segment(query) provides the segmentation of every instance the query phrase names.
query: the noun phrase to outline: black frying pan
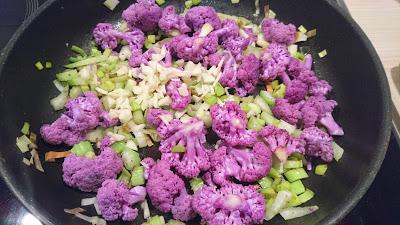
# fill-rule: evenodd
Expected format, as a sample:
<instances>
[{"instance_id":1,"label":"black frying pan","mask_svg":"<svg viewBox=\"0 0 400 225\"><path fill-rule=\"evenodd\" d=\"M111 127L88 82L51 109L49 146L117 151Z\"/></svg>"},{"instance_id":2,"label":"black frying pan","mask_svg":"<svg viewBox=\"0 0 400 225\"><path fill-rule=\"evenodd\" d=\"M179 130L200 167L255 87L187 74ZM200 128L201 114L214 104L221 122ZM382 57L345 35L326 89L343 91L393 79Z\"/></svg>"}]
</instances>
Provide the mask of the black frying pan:
<instances>
[{"instance_id":1,"label":"black frying pan","mask_svg":"<svg viewBox=\"0 0 400 225\"><path fill-rule=\"evenodd\" d=\"M339 106L335 113L335 117L345 130L345 136L337 140L346 150L343 159L338 163L331 163L326 177L312 177L305 181L310 188L316 192L316 196L309 204L318 204L321 209L312 215L286 222L278 217L267 224L334 224L341 220L359 200L366 191L373 180L385 155L390 133L390 98L388 84L378 56L365 35L352 19L329 2L321 0L272 0L267 3L278 15L279 19L309 28L318 28L318 35L302 46L308 46L316 60L314 67L318 75L333 84L334 91L331 97L339 102ZM45 164L45 175L21 163L22 156L15 146L15 138L18 134L23 121L29 121L37 133L42 123L54 120L57 116L51 109L48 100L58 93L52 84L55 72L62 70L62 65L66 63L70 50L66 47L66 43L88 46L91 36L91 31L98 22L115 22L120 18L121 12L133 1L122 1L115 11L111 12L102 5L102 1L86 0L50 0L41 7L37 14L22 25L1 54L0 65L0 147L0 172L11 189L27 208L47 224L81 224L85 223L64 213L63 209L79 206L82 198L92 196L69 188L63 184L61 174L61 162ZM253 18L254 0L243 0L237 5L230 4L230 0L203 0L204 4L213 5L218 11L246 17L258 22L262 18ZM38 60L51 60L55 66L52 70L37 71L33 65ZM52 147L39 140L38 144L42 160L45 150L67 148L63 146ZM328 56L318 60L317 52L328 49ZM182 7L183 1L168 0L168 3L179 3ZM268 1L262 1L261 9ZM141 220L134 224L141 224Z\"/></svg>"}]
</instances>

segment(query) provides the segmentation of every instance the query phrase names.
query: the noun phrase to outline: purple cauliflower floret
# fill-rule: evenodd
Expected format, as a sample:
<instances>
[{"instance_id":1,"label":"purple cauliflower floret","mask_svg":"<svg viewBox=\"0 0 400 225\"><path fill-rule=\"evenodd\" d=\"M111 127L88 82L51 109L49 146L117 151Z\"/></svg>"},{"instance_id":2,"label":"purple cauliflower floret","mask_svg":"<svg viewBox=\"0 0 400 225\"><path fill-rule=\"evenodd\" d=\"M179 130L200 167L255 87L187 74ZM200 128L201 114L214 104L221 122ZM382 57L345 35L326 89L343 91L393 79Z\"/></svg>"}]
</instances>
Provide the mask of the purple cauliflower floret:
<instances>
[{"instance_id":1,"label":"purple cauliflower floret","mask_svg":"<svg viewBox=\"0 0 400 225\"><path fill-rule=\"evenodd\" d=\"M95 42L99 45L104 49L114 49L116 48L118 44L118 40L116 36L115 35L115 31L112 24L108 23L98 23L93 31L93 37L95 38Z\"/></svg>"},{"instance_id":2,"label":"purple cauliflower floret","mask_svg":"<svg viewBox=\"0 0 400 225\"><path fill-rule=\"evenodd\" d=\"M121 158L110 148L105 148L100 154L93 159L85 157L81 157L71 154L64 159L63 166L63 180L67 185L85 192L96 192L103 182L108 179L115 179L122 169L123 165Z\"/></svg>"},{"instance_id":3,"label":"purple cauliflower floret","mask_svg":"<svg viewBox=\"0 0 400 225\"><path fill-rule=\"evenodd\" d=\"M250 149L245 148L241 149L226 146L222 146L214 152L211 157L211 160L213 180L216 184L223 185L230 183L231 179L229 178L233 177L242 182L253 182L265 176L271 168L272 164L272 152L267 146L260 142L258 142Z\"/></svg>"},{"instance_id":4,"label":"purple cauliflower floret","mask_svg":"<svg viewBox=\"0 0 400 225\"><path fill-rule=\"evenodd\" d=\"M174 120L167 122L169 123L161 123L159 127L157 129L158 135L159 135L161 139L165 139L169 137L179 130L182 126L182 122L178 119L172 119Z\"/></svg>"},{"instance_id":5,"label":"purple cauliflower floret","mask_svg":"<svg viewBox=\"0 0 400 225\"><path fill-rule=\"evenodd\" d=\"M333 109L337 106L337 102L333 100L328 100L323 96L310 96L305 102L301 109L303 119L304 127L311 127L315 126L318 121L327 128L328 132L332 135L343 135L344 133L342 128L337 124L332 115Z\"/></svg>"},{"instance_id":6,"label":"purple cauliflower floret","mask_svg":"<svg viewBox=\"0 0 400 225\"><path fill-rule=\"evenodd\" d=\"M261 26L265 39L270 42L274 43L278 43L288 45L293 44L295 40L296 36L296 27L292 24L287 24L287 25L275 19L270 18L266 18L262 21Z\"/></svg>"},{"instance_id":7,"label":"purple cauliflower floret","mask_svg":"<svg viewBox=\"0 0 400 225\"><path fill-rule=\"evenodd\" d=\"M305 100L304 99L308 92L308 85L302 81L297 79L295 79L291 81L287 87L284 98L288 100L289 103L294 104L292 103L297 103L303 100Z\"/></svg>"},{"instance_id":8,"label":"purple cauliflower floret","mask_svg":"<svg viewBox=\"0 0 400 225\"><path fill-rule=\"evenodd\" d=\"M171 79L173 80L169 81L166 87L166 91L168 96L170 97L172 101L171 106L172 109L180 111L184 110L190 102L191 100L191 96L190 91L185 83L184 83L179 79Z\"/></svg>"},{"instance_id":9,"label":"purple cauliflower floret","mask_svg":"<svg viewBox=\"0 0 400 225\"><path fill-rule=\"evenodd\" d=\"M198 34L191 37L184 35L176 36L170 44L173 50L177 57L188 61L192 61L195 63L202 61L205 57L216 52L218 45L218 40L217 36L211 33L204 37L200 37Z\"/></svg>"},{"instance_id":10,"label":"purple cauliflower floret","mask_svg":"<svg viewBox=\"0 0 400 225\"><path fill-rule=\"evenodd\" d=\"M184 17L177 14L176 15L176 10L174 6L170 5L166 7L165 7L162 13L162 16L158 23L160 29L166 33L170 33L175 30L179 31L181 34L188 33L192 30L190 27L186 25Z\"/></svg>"},{"instance_id":11,"label":"purple cauliflower floret","mask_svg":"<svg viewBox=\"0 0 400 225\"><path fill-rule=\"evenodd\" d=\"M116 180L108 179L103 182L101 187L98 190L96 198L101 212L103 217L108 221L112 221L116 220L120 218L125 221L133 221L137 217L138 213L138 209L130 207L134 204L145 200L146 194L146 189L140 185L129 190L127 184L123 182Z\"/></svg>"},{"instance_id":12,"label":"purple cauliflower floret","mask_svg":"<svg viewBox=\"0 0 400 225\"><path fill-rule=\"evenodd\" d=\"M198 6L192 8L188 10L185 16L185 21L187 25L191 27L194 31L196 31L200 30L205 23L207 23L211 24L215 31L221 28L221 22L214 8L209 6Z\"/></svg>"},{"instance_id":13,"label":"purple cauliflower floret","mask_svg":"<svg viewBox=\"0 0 400 225\"><path fill-rule=\"evenodd\" d=\"M220 105L216 104L212 106L210 112L212 119L212 128L215 133L223 140L228 144L232 146L245 146L252 145L256 140L256 136L257 132L253 130L246 130L246 116L245 112L241 110L240 106L236 103L231 101L227 101L222 107Z\"/></svg>"},{"instance_id":14,"label":"purple cauliflower floret","mask_svg":"<svg viewBox=\"0 0 400 225\"><path fill-rule=\"evenodd\" d=\"M303 130L300 136L301 139L305 140L306 143L305 150L306 155L311 156L319 157L323 160L328 162L332 161L333 157L333 148L332 144L333 138L323 131L316 127L308 127Z\"/></svg>"},{"instance_id":15,"label":"purple cauliflower floret","mask_svg":"<svg viewBox=\"0 0 400 225\"><path fill-rule=\"evenodd\" d=\"M286 161L287 157L296 152L305 155L305 141L299 138L291 137L287 131L276 127L271 125L268 125L258 132L261 138L267 145L275 154L281 161Z\"/></svg>"},{"instance_id":16,"label":"purple cauliflower floret","mask_svg":"<svg viewBox=\"0 0 400 225\"><path fill-rule=\"evenodd\" d=\"M258 224L263 222L265 211L265 204L263 196L257 192L257 188L254 186L243 186L239 184L230 183L230 184L223 186L219 191L216 187L204 186L194 193L192 203L194 210L206 221L208 225L236 225L240 224L243 225Z\"/></svg>"},{"instance_id":17,"label":"purple cauliflower floret","mask_svg":"<svg viewBox=\"0 0 400 225\"><path fill-rule=\"evenodd\" d=\"M111 146L114 142L109 136L104 136L101 140L97 145L98 148L102 151L107 148Z\"/></svg>"},{"instance_id":18,"label":"purple cauliflower floret","mask_svg":"<svg viewBox=\"0 0 400 225\"><path fill-rule=\"evenodd\" d=\"M225 49L230 51L235 58L240 58L241 56L242 51L247 48L250 43L250 39L244 37L238 36L234 37L230 37L223 40L222 44Z\"/></svg>"},{"instance_id":19,"label":"purple cauliflower floret","mask_svg":"<svg viewBox=\"0 0 400 225\"><path fill-rule=\"evenodd\" d=\"M309 91L310 95L319 96L326 96L332 89L332 87L327 81L323 80L319 80L318 82L312 83L309 89Z\"/></svg>"},{"instance_id":20,"label":"purple cauliflower floret","mask_svg":"<svg viewBox=\"0 0 400 225\"><path fill-rule=\"evenodd\" d=\"M182 191L180 195L174 200L174 204L171 209L171 212L173 216L173 218L182 221L188 221L192 219L197 215L195 211L193 210L192 206L192 202L193 196L188 194L185 189L185 191Z\"/></svg>"},{"instance_id":21,"label":"purple cauliflower floret","mask_svg":"<svg viewBox=\"0 0 400 225\"><path fill-rule=\"evenodd\" d=\"M239 67L237 74L238 81L238 85L235 87L236 93L240 96L244 97L245 96L253 93L256 88L257 82L258 84L259 72L260 62L258 58L253 54L249 54L251 55L244 56L244 57Z\"/></svg>"},{"instance_id":22,"label":"purple cauliflower floret","mask_svg":"<svg viewBox=\"0 0 400 225\"><path fill-rule=\"evenodd\" d=\"M214 35L215 33L220 39L225 40L229 38L239 36L239 27L236 22L236 21L229 19L225 19L222 23L222 27L219 29L214 31Z\"/></svg>"},{"instance_id":23,"label":"purple cauliflower floret","mask_svg":"<svg viewBox=\"0 0 400 225\"><path fill-rule=\"evenodd\" d=\"M180 123L172 121L168 126L174 132L169 132L169 135L160 135L162 138L159 149L162 154L162 158L170 163L172 167L174 167L177 172L183 176L190 178L198 176L201 171L207 171L210 167L210 162L209 157L210 151L205 147L206 139L206 131L204 123L196 118L192 118L189 122L184 123ZM180 145L186 148L184 153L177 153L171 152L176 145Z\"/></svg>"},{"instance_id":24,"label":"purple cauliflower floret","mask_svg":"<svg viewBox=\"0 0 400 225\"><path fill-rule=\"evenodd\" d=\"M171 119L173 118L172 114L168 111L161 109L153 108L151 108L147 110L146 120L147 124L148 124L154 127L159 127L163 122L161 118L164 117L170 117Z\"/></svg>"},{"instance_id":25,"label":"purple cauliflower floret","mask_svg":"<svg viewBox=\"0 0 400 225\"><path fill-rule=\"evenodd\" d=\"M286 72L286 68L290 61L290 55L288 51L287 46L275 43L271 43L267 48L262 57L262 72L260 78L264 81L271 81L277 78L275 77L280 77L283 82L287 85L290 81L289 77Z\"/></svg>"},{"instance_id":26,"label":"purple cauliflower floret","mask_svg":"<svg viewBox=\"0 0 400 225\"><path fill-rule=\"evenodd\" d=\"M130 28L137 28L145 32L149 32L155 30L162 15L162 9L156 4L154 0L139 0L130 6L125 10L124 10L122 14L122 18L127 22Z\"/></svg>"},{"instance_id":27,"label":"purple cauliflower floret","mask_svg":"<svg viewBox=\"0 0 400 225\"><path fill-rule=\"evenodd\" d=\"M95 128L99 125L105 126L106 125L116 125L117 120L113 119L103 110L101 102L94 92L85 92L84 94L68 101L65 106L66 110L58 119L51 124L44 124L40 130L42 136L45 141L50 144L59 144L64 143L69 145L73 145L78 143L84 139L87 132L88 131ZM107 123L104 121L109 119L112 120Z\"/></svg>"},{"instance_id":28,"label":"purple cauliflower floret","mask_svg":"<svg viewBox=\"0 0 400 225\"><path fill-rule=\"evenodd\" d=\"M217 52L204 57L202 65L206 67L218 66L218 65L221 61L223 58L223 54L218 52Z\"/></svg>"},{"instance_id":29,"label":"purple cauliflower floret","mask_svg":"<svg viewBox=\"0 0 400 225\"><path fill-rule=\"evenodd\" d=\"M152 204L163 213L167 213L171 211L175 198L179 196L181 192L185 189L185 185L183 180L178 176L173 173L170 168L170 164L168 162L161 160L155 165L150 169L149 176L146 184L146 188L147 192Z\"/></svg>"},{"instance_id":30,"label":"purple cauliflower floret","mask_svg":"<svg viewBox=\"0 0 400 225\"><path fill-rule=\"evenodd\" d=\"M278 118L283 120L293 125L296 125L298 121L302 118L302 114L300 110L303 103L303 102L296 103L294 104L290 104L287 99L282 98L278 98L277 100L276 98L275 104L272 110L273 114Z\"/></svg>"},{"instance_id":31,"label":"purple cauliflower floret","mask_svg":"<svg viewBox=\"0 0 400 225\"><path fill-rule=\"evenodd\" d=\"M250 44L255 43L257 39L257 35L255 35L252 28L248 27L244 27L243 29L246 34L247 34Z\"/></svg>"},{"instance_id":32,"label":"purple cauliflower floret","mask_svg":"<svg viewBox=\"0 0 400 225\"><path fill-rule=\"evenodd\" d=\"M228 87L232 88L236 87L238 82L237 79L237 72L238 64L237 64L235 59L230 52L225 53L225 61L223 65L223 69L221 77L219 81L224 87Z\"/></svg>"},{"instance_id":33,"label":"purple cauliflower floret","mask_svg":"<svg viewBox=\"0 0 400 225\"><path fill-rule=\"evenodd\" d=\"M144 168L144 177L147 181L151 168L155 165L156 165L156 162L154 161L155 160L149 157L147 157L145 158L141 161L141 164Z\"/></svg>"}]
</instances>

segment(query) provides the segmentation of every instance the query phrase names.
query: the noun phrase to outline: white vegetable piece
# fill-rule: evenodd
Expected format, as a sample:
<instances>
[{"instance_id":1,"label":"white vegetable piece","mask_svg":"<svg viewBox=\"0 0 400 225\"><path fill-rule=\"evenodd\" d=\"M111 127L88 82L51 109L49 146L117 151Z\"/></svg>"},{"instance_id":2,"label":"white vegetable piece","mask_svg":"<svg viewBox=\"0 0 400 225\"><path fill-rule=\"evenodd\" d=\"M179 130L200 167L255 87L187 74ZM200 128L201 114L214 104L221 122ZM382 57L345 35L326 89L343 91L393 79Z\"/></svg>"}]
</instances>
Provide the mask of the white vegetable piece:
<instances>
[{"instance_id":1,"label":"white vegetable piece","mask_svg":"<svg viewBox=\"0 0 400 225\"><path fill-rule=\"evenodd\" d=\"M316 206L302 207L297 207L287 208L280 211L280 215L286 220L288 220L304 216L308 215L318 210L319 208L319 207L315 205Z\"/></svg>"},{"instance_id":2,"label":"white vegetable piece","mask_svg":"<svg viewBox=\"0 0 400 225\"><path fill-rule=\"evenodd\" d=\"M282 190L284 191L279 191L276 197L276 198L272 204L271 207L266 210L267 211L266 215L265 220L269 221L270 220L278 214L281 210L285 208L287 203L292 197L292 193L288 191Z\"/></svg>"}]
</instances>

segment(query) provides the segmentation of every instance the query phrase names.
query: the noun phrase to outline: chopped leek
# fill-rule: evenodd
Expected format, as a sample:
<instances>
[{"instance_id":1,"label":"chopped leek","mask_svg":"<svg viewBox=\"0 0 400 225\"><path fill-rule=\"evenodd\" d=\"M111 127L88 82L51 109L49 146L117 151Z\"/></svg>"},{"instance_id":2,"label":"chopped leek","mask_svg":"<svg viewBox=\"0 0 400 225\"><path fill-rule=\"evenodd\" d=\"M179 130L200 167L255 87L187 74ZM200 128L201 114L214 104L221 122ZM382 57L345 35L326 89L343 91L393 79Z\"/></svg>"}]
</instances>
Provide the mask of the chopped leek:
<instances>
[{"instance_id":1,"label":"chopped leek","mask_svg":"<svg viewBox=\"0 0 400 225\"><path fill-rule=\"evenodd\" d=\"M328 165L326 164L319 164L321 165L317 165L315 168L315 174L317 175L324 176L328 168Z\"/></svg>"},{"instance_id":2,"label":"chopped leek","mask_svg":"<svg viewBox=\"0 0 400 225\"><path fill-rule=\"evenodd\" d=\"M305 192L305 187L302 182L301 180L297 180L297 181L292 182L290 186L290 191L295 194L297 195L301 194Z\"/></svg>"},{"instance_id":3,"label":"chopped leek","mask_svg":"<svg viewBox=\"0 0 400 225\"><path fill-rule=\"evenodd\" d=\"M34 64L35 66L39 71L44 69L44 68L43 64L39 61L38 61Z\"/></svg>"},{"instance_id":4,"label":"chopped leek","mask_svg":"<svg viewBox=\"0 0 400 225\"><path fill-rule=\"evenodd\" d=\"M94 153L93 147L89 141L82 141L81 143L75 144L71 150L71 152L78 156L87 156L92 154L90 153Z\"/></svg>"},{"instance_id":5,"label":"chopped leek","mask_svg":"<svg viewBox=\"0 0 400 225\"><path fill-rule=\"evenodd\" d=\"M294 57L300 60L304 60L305 56L305 54L301 52L296 52L294 55Z\"/></svg>"},{"instance_id":6,"label":"chopped leek","mask_svg":"<svg viewBox=\"0 0 400 225\"><path fill-rule=\"evenodd\" d=\"M130 185L135 186L139 186L144 184L145 183L144 174L144 167L142 166L138 166L133 169L131 175Z\"/></svg>"},{"instance_id":7,"label":"chopped leek","mask_svg":"<svg viewBox=\"0 0 400 225\"><path fill-rule=\"evenodd\" d=\"M314 193L314 192L309 189L306 189L306 191L298 196L301 202L304 203L308 201L313 198L315 194Z\"/></svg>"},{"instance_id":8,"label":"chopped leek","mask_svg":"<svg viewBox=\"0 0 400 225\"><path fill-rule=\"evenodd\" d=\"M26 135L30 134L29 133L30 125L28 122L24 122L24 123L21 129L21 133L25 134Z\"/></svg>"},{"instance_id":9,"label":"chopped leek","mask_svg":"<svg viewBox=\"0 0 400 225\"><path fill-rule=\"evenodd\" d=\"M102 62L107 60L107 57L103 55L99 56L98 56L85 59L82 60L74 63L68 64L63 67L65 67L70 69L84 66L97 63Z\"/></svg>"},{"instance_id":10,"label":"chopped leek","mask_svg":"<svg viewBox=\"0 0 400 225\"><path fill-rule=\"evenodd\" d=\"M48 61L46 62L45 63L45 68L47 69L51 69L52 67L52 62Z\"/></svg>"},{"instance_id":11,"label":"chopped leek","mask_svg":"<svg viewBox=\"0 0 400 225\"><path fill-rule=\"evenodd\" d=\"M172 149L172 152L177 153L182 153L186 151L186 150L185 146L181 144L179 144L175 145Z\"/></svg>"},{"instance_id":12,"label":"chopped leek","mask_svg":"<svg viewBox=\"0 0 400 225\"><path fill-rule=\"evenodd\" d=\"M107 0L102 3L109 9L113 11L120 2L118 1L120 0Z\"/></svg>"},{"instance_id":13,"label":"chopped leek","mask_svg":"<svg viewBox=\"0 0 400 225\"><path fill-rule=\"evenodd\" d=\"M319 51L318 55L321 59L322 58L326 56L327 54L327 50L324 50L320 52Z\"/></svg>"},{"instance_id":14,"label":"chopped leek","mask_svg":"<svg viewBox=\"0 0 400 225\"><path fill-rule=\"evenodd\" d=\"M197 177L190 180L190 185L193 192L195 192L203 186L204 184L203 180L200 178Z\"/></svg>"},{"instance_id":15,"label":"chopped leek","mask_svg":"<svg viewBox=\"0 0 400 225\"><path fill-rule=\"evenodd\" d=\"M75 45L72 45L71 48L72 51L80 55L84 58L88 57L87 56L86 52L81 48Z\"/></svg>"},{"instance_id":16,"label":"chopped leek","mask_svg":"<svg viewBox=\"0 0 400 225\"><path fill-rule=\"evenodd\" d=\"M294 182L294 181L306 178L308 178L308 175L306 171L302 168L297 168L295 169L289 170L284 173L285 177L287 178L289 182Z\"/></svg>"},{"instance_id":17,"label":"chopped leek","mask_svg":"<svg viewBox=\"0 0 400 225\"><path fill-rule=\"evenodd\" d=\"M278 88L279 86L279 81L277 80L273 80L271 83L271 85L274 90Z\"/></svg>"},{"instance_id":18,"label":"chopped leek","mask_svg":"<svg viewBox=\"0 0 400 225\"><path fill-rule=\"evenodd\" d=\"M128 170L132 170L135 166L136 167L140 166L140 158L139 153L133 150L128 148L124 148L121 155L122 160L125 166Z\"/></svg>"}]
</instances>

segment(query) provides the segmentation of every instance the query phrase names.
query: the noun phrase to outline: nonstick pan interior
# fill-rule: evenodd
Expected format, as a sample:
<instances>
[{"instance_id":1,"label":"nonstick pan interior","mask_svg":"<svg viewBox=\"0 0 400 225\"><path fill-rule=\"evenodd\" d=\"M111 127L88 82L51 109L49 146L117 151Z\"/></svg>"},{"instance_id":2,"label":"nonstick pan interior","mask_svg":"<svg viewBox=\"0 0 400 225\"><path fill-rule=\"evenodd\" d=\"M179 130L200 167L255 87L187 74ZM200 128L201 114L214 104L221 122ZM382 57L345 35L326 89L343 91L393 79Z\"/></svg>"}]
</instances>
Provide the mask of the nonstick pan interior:
<instances>
[{"instance_id":1,"label":"nonstick pan interior","mask_svg":"<svg viewBox=\"0 0 400 225\"><path fill-rule=\"evenodd\" d=\"M339 163L332 163L325 177L312 176L304 182L315 192L317 196L306 205L319 205L320 209L312 215L286 222L278 217L265 224L332 224L339 221L357 202L368 188L379 168L384 157L390 133L390 114L388 85L379 59L367 38L353 20L325 1L305 0L301 1L291 0L272 0L267 2L277 14L280 20L293 23L298 26L302 24L308 28L317 28L317 36L302 45L315 59L314 69L319 76L329 81L335 87L331 97L339 103L334 115L345 130L345 135L337 140L345 149L345 155ZM22 156L15 146L15 140L24 121L29 121L37 134L42 123L54 121L57 116L50 107L49 99L58 94L52 83L55 73L62 70L62 65L66 64L70 51L66 43L89 47L92 29L99 22L117 22L123 9L129 5L132 1L122 1L114 11L107 10L99 1L85 0L68 0L60 1L50 0L41 7L37 16L31 18L19 29L2 54L0 62L0 169L3 177L17 197L36 215L47 224L83 224L83 222L63 212L63 208L73 208L79 206L82 198L92 196L67 187L62 182L61 162L44 164L45 174L21 163ZM262 18L254 18L254 1L242 1L236 5L232 5L229 0L211 1L203 0L203 4L212 5L220 12L243 16L257 22ZM53 69L38 72L33 65L38 60L53 62ZM67 146L50 146L38 140L39 149L42 160L46 151L64 148ZM317 53L325 48L329 52L327 57L319 59ZM167 0L167 3L179 3L182 7L182 1ZM261 10L267 1L261 1ZM139 218L134 224L143 223Z\"/></svg>"}]
</instances>

